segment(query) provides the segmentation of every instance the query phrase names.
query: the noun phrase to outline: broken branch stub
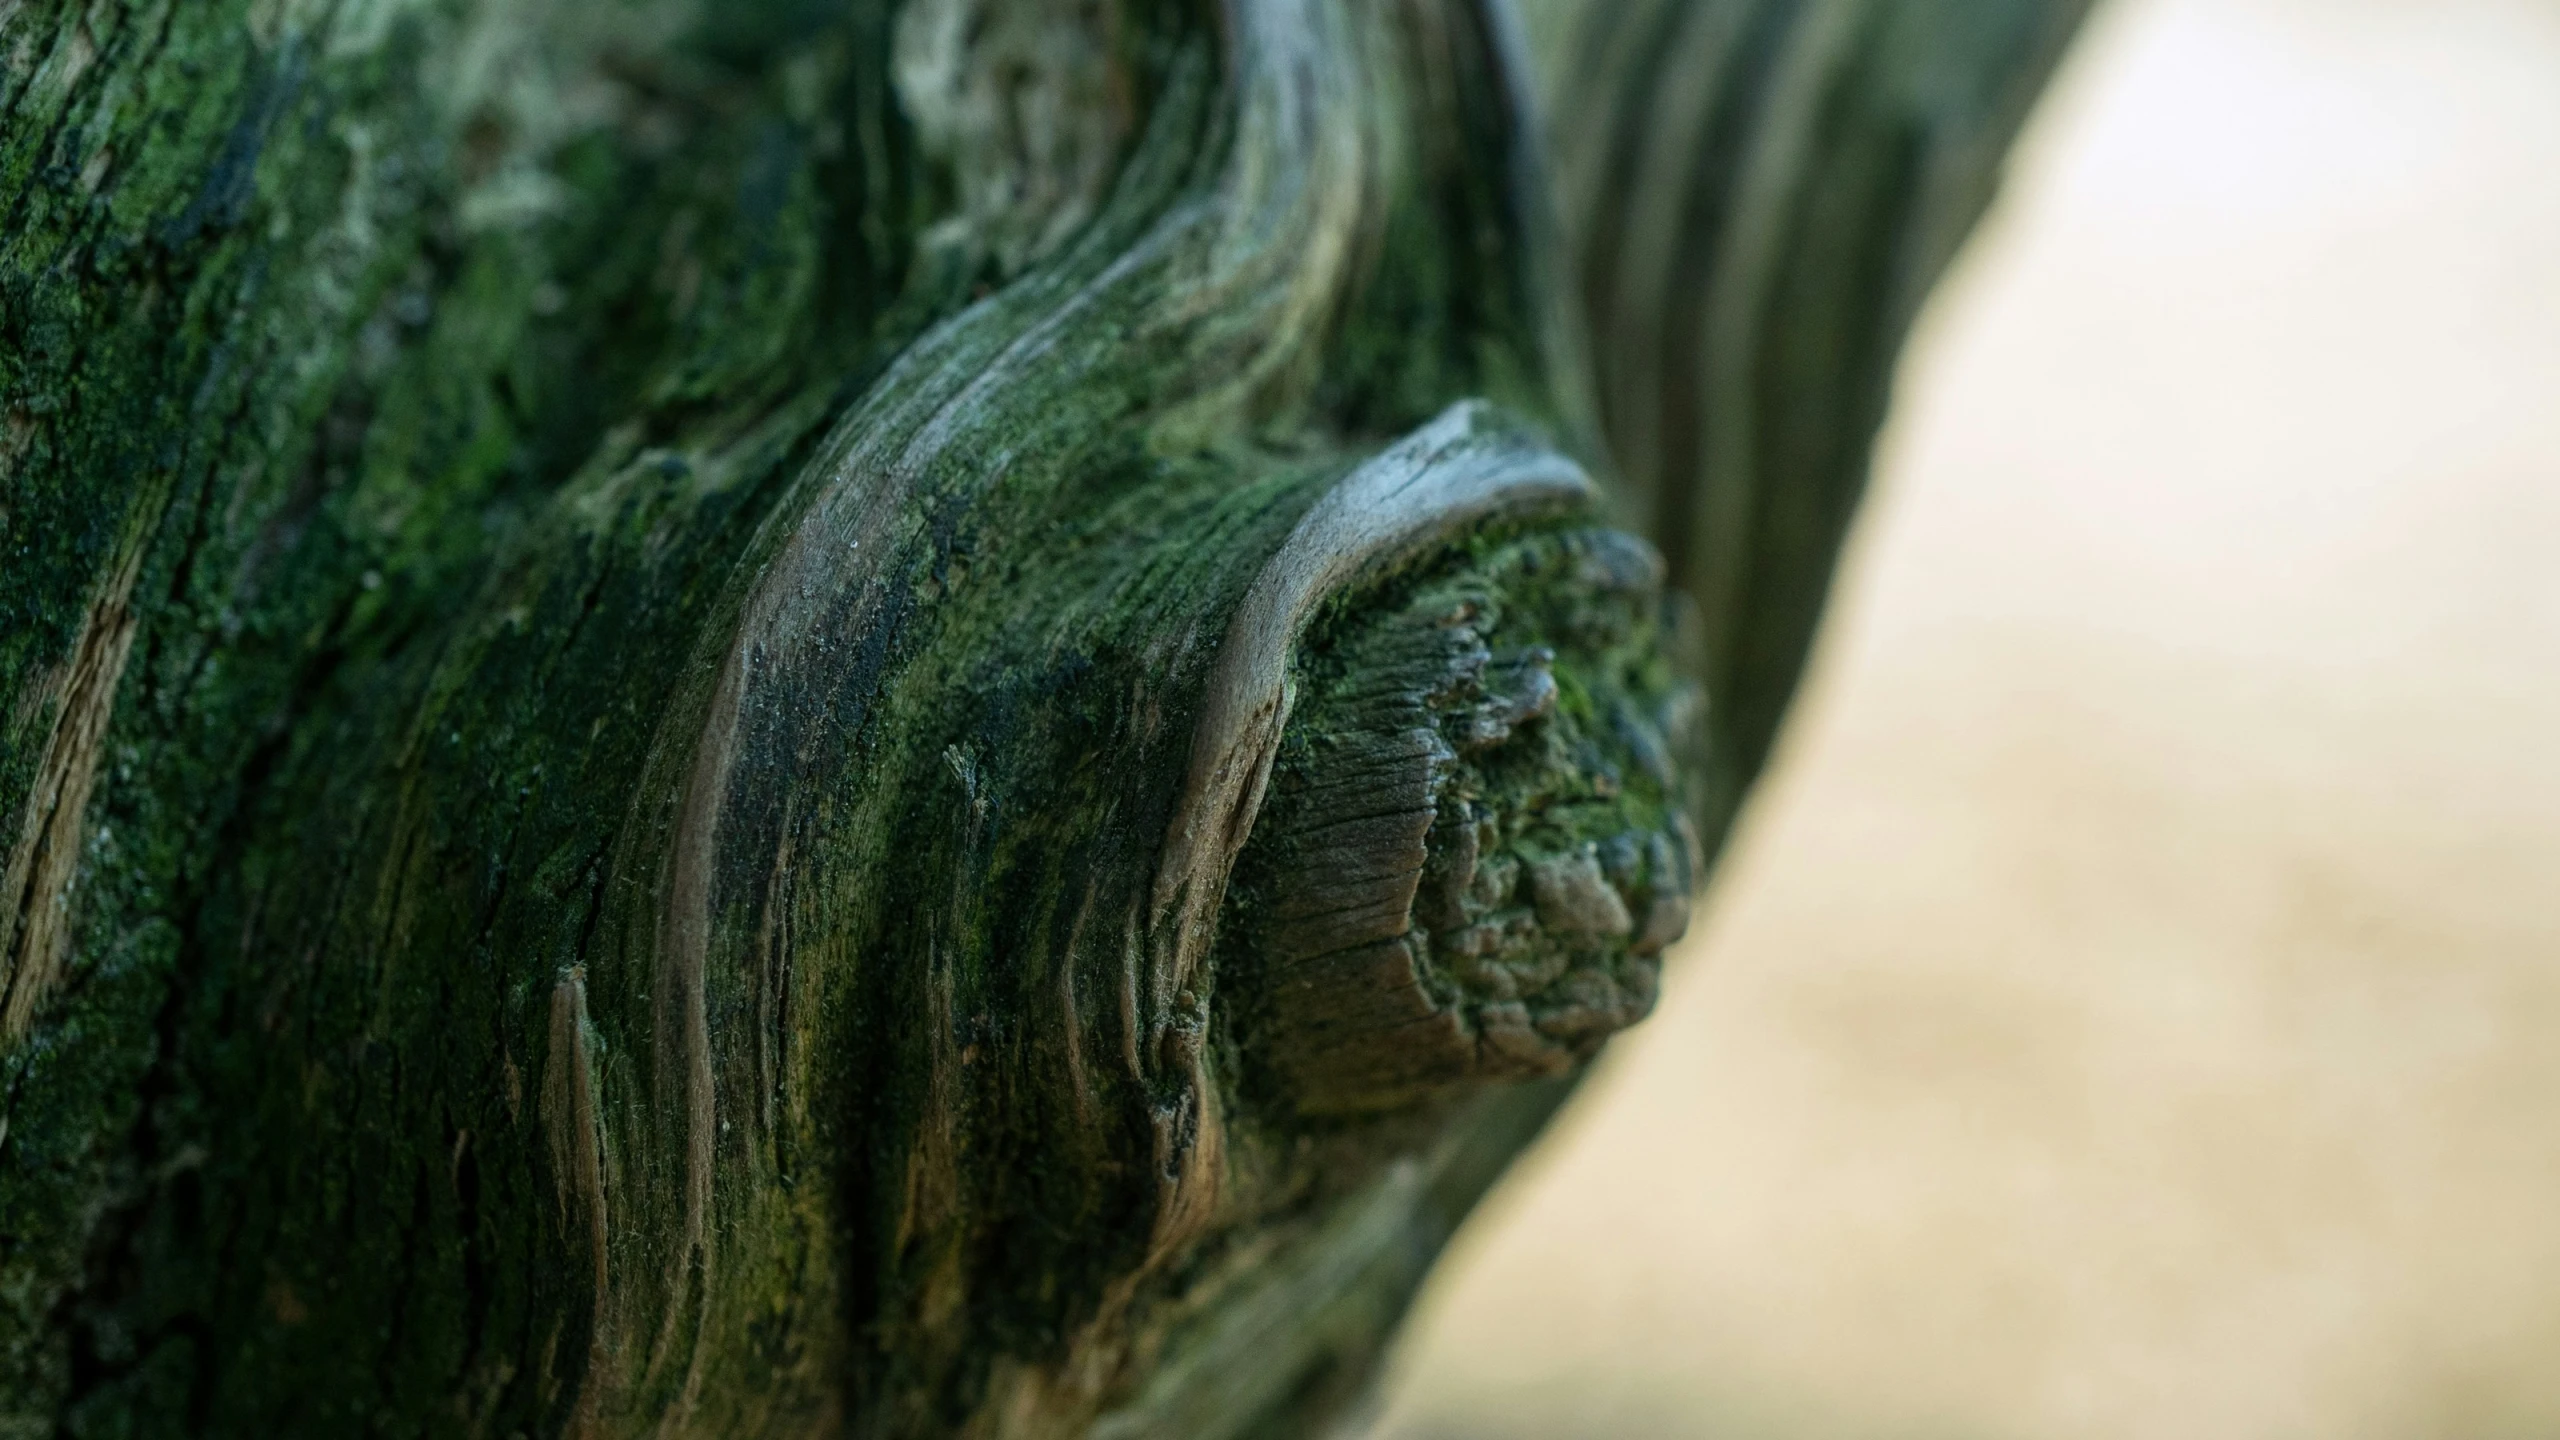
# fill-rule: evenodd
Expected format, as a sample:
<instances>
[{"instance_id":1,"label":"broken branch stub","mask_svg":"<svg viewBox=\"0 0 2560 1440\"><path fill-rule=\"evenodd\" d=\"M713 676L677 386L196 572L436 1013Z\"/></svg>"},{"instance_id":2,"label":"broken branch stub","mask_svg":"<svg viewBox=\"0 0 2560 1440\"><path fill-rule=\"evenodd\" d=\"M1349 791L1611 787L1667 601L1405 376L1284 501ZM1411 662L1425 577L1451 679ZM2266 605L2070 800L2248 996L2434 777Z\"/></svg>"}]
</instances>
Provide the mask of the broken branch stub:
<instances>
[{"instance_id":1,"label":"broken branch stub","mask_svg":"<svg viewBox=\"0 0 2560 1440\"><path fill-rule=\"evenodd\" d=\"M0 175L14 176L0 274L0 496L0 1433L988 1436L1267 1440L1316 1432L1356 1397L1432 1259L1608 1032L1634 1019L1793 684L1909 312L1989 190L2004 139L2082 1L1723 0L1244 0L1164 6L1101 0L668 0L632 7L201 4L1 8ZM1531 70L1567 145L1548 167Z\"/></svg>"},{"instance_id":2,"label":"broken branch stub","mask_svg":"<svg viewBox=\"0 0 2560 1440\"><path fill-rule=\"evenodd\" d=\"M1562 523L1482 536L1386 582L1311 636L1298 664L1302 700L1278 755L1270 800L1240 863L1235 917L1239 1024L1247 1049L1285 1104L1304 1116L1390 1110L1482 1082L1567 1073L1653 1006L1662 950L1684 931L1702 856L1689 807L1703 730L1704 691L1676 657L1679 622L1651 547L1618 531Z\"/></svg>"}]
</instances>

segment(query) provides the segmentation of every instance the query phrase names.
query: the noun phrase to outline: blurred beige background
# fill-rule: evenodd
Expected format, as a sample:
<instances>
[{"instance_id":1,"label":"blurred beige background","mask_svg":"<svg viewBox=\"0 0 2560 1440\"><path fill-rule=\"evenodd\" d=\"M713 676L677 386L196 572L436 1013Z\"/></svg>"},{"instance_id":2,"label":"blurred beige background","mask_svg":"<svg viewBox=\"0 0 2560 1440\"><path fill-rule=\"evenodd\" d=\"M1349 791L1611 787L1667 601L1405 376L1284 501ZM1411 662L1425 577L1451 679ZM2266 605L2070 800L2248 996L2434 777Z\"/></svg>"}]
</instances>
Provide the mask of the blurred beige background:
<instances>
[{"instance_id":1,"label":"blurred beige background","mask_svg":"<svg viewBox=\"0 0 2560 1440\"><path fill-rule=\"evenodd\" d=\"M2113 0L2063 73L1993 215L1915 338L1876 489L1811 687L1655 1019L1617 1047L1562 1126L1462 1237L1403 1350L1381 1435L1392 1440L1807 1437L2509 1440L2560 1435L2560 0Z\"/></svg>"}]
</instances>

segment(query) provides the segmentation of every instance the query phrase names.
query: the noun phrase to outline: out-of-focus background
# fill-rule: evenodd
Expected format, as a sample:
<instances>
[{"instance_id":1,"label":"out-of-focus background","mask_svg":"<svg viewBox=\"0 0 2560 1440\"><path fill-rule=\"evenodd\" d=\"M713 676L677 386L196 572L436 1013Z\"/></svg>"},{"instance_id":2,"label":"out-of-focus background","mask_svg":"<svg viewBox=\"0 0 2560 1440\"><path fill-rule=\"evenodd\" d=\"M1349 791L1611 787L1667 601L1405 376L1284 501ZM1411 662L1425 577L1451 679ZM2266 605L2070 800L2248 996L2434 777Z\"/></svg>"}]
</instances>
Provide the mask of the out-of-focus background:
<instances>
[{"instance_id":1,"label":"out-of-focus background","mask_svg":"<svg viewBox=\"0 0 2560 1440\"><path fill-rule=\"evenodd\" d=\"M1810 685L1653 1020L1617 1045L1560 1127L1461 1237L1400 1354L1380 1435L1396 1440L1919 1438L1923 1440L2512 1440L2560 1435L2560 0L2110 0L2045 103L1997 207L1914 337L1874 490Z\"/></svg>"}]
</instances>

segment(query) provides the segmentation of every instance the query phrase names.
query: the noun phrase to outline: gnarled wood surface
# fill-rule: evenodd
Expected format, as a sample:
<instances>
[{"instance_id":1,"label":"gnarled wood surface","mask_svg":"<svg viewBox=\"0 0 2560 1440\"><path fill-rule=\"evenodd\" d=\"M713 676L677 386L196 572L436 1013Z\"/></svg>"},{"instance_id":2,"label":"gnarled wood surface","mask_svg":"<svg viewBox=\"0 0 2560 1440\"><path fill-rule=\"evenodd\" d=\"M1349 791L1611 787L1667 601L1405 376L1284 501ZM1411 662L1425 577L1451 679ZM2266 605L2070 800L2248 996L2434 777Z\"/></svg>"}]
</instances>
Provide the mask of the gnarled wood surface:
<instances>
[{"instance_id":1,"label":"gnarled wood surface","mask_svg":"<svg viewBox=\"0 0 2560 1440\"><path fill-rule=\"evenodd\" d=\"M2000 150L2081 6L2066 0L1592 0L1513 13L1495 0L519 0L24 0L0 21L0 1434L1273 1436L1318 1430L1354 1398L1438 1247L1611 1031L1635 1020L1793 682L1909 314L1990 190Z\"/></svg>"}]
</instances>

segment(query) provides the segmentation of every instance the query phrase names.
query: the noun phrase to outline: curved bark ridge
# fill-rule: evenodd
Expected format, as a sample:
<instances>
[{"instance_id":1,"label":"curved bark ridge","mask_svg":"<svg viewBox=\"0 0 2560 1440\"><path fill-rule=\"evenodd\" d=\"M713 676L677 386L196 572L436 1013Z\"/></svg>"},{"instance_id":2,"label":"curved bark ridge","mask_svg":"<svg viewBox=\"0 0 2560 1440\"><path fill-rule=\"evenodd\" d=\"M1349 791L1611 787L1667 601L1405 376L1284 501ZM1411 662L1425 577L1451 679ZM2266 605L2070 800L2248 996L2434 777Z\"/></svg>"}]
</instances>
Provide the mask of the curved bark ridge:
<instances>
[{"instance_id":1,"label":"curved bark ridge","mask_svg":"<svg viewBox=\"0 0 2560 1440\"><path fill-rule=\"evenodd\" d=\"M1910 0L1531 0L1545 44L1536 51L1554 125L1556 183L1620 496L1667 558L1673 583L1697 602L1704 675L1718 702L1704 834L1716 845L1773 741L1811 644L1841 541L1861 495L1903 337L1935 281L1995 192L2008 144L2091 0L1975 0L1952 6Z\"/></svg>"},{"instance_id":2,"label":"curved bark ridge","mask_svg":"<svg viewBox=\"0 0 2560 1440\"><path fill-rule=\"evenodd\" d=\"M1662 949L1683 932L1700 859L1688 804L1703 694L1670 663L1660 562L1642 542L1616 531L1583 529L1515 536L1397 587L1400 593L1345 616L1312 643L1299 676L1306 698L1281 748L1272 797L1240 868L1238 929L1258 991L1242 999L1245 1044L1302 1114L1394 1109L1471 1082L1566 1073L1653 1005Z\"/></svg>"},{"instance_id":3,"label":"curved bark ridge","mask_svg":"<svg viewBox=\"0 0 2560 1440\"><path fill-rule=\"evenodd\" d=\"M816 504L747 603L745 633L700 719L671 722L691 749L671 787L669 868L601 976L609 1030L657 1037L646 1065L607 1066L606 1091L657 1103L619 1108L604 1191L627 1196L597 1310L598 1364L584 1383L606 1416L769 1414L776 1391L764 1335L787 1313L803 1355L838 1353L866 1423L899 1434L1007 1414L1005 1434L1068 1433L1145 1370L1137 1360L1205 1290L1184 1272L1218 1238L1305 1194L1300 1177L1238 1169L1229 1133L1262 1125L1215 1044L1223 981L1210 961L1235 852L1251 831L1289 713L1289 657L1304 627L1397 570L1492 527L1586 514L1596 495L1580 469L1487 405L1463 403L1367 461L1238 453L1172 465L1064 448L1056 510L981 514L928 550L866 528L880 512ZM1333 1183L1354 1182L1411 1149L1411 1137L1346 1165ZM838 1352L836 1305L867 1318L869 1345ZM839 484L878 485L869 462L846 461Z\"/></svg>"},{"instance_id":4,"label":"curved bark ridge","mask_svg":"<svg viewBox=\"0 0 2560 1440\"><path fill-rule=\"evenodd\" d=\"M1594 414L1507 22L1494 0L975 0L296 5L1 6L0 167L0 407L0 677L14 697L0 726L0 1430L65 1432L1266 1437L1315 1429L1361 1382L1431 1258L1606 1033L1643 1013L1658 959L1725 803L1683 777L1748 773L1721 676L1792 672L1795 654L1718 615L1809 617L1836 486L1731 527L1639 497L1664 550L1746 544L1751 583L1705 583L1713 737L1651 553L1596 526ZM1865 438L1801 396L1872 376L1891 334L1860 327L1907 215L1911 107L1966 91L1898 76L1896 55L1972 53L1895 41L1934 11L1914 3L1687 0L1792 39L1707 67L1718 122L1666 124L1667 144L1749 131L1766 216L1706 297L1770 354L1700 374L1750 401L1756 478L1835 474ZM1646 78L1604 131L1612 155L1674 89ZM1737 172L1708 144L1682 195L1721 196ZM1691 326L1701 297L1675 287L1660 323Z\"/></svg>"}]
</instances>

